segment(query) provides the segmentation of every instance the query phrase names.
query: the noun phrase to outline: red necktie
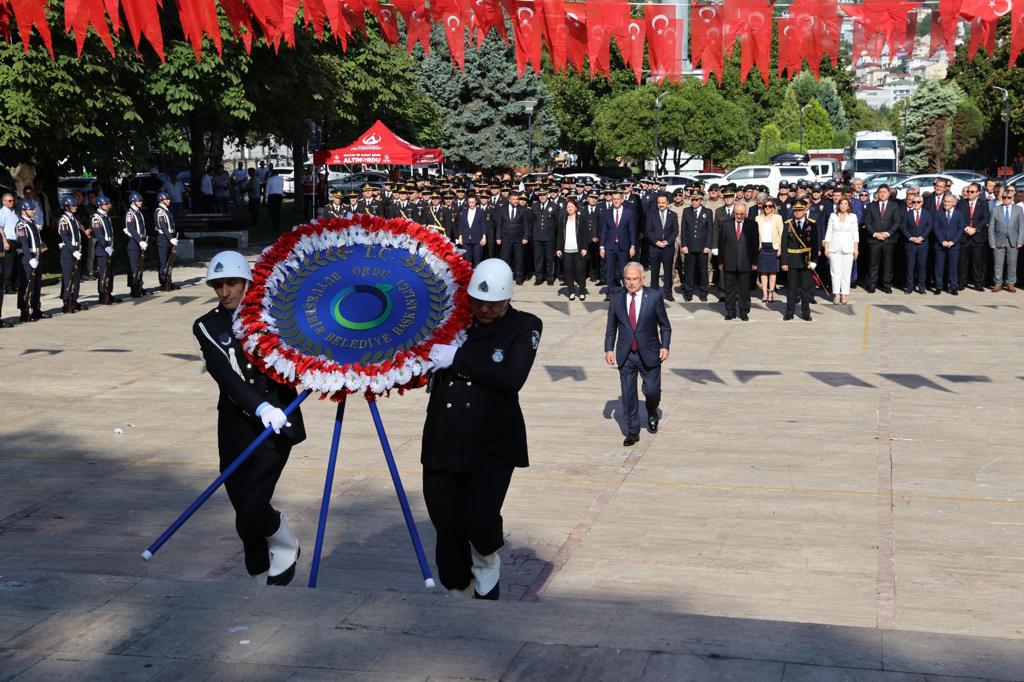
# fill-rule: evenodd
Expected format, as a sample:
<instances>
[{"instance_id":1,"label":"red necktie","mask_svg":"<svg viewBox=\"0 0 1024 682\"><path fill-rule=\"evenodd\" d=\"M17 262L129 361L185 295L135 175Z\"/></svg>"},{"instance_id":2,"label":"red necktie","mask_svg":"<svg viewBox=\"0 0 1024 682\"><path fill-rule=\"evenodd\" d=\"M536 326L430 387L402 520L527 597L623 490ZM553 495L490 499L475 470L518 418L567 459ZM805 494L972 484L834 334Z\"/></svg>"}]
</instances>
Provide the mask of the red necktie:
<instances>
[{"instance_id":1,"label":"red necktie","mask_svg":"<svg viewBox=\"0 0 1024 682\"><path fill-rule=\"evenodd\" d=\"M920 212L915 210L915 222L918 227L920 223Z\"/></svg>"},{"instance_id":2,"label":"red necktie","mask_svg":"<svg viewBox=\"0 0 1024 682\"><path fill-rule=\"evenodd\" d=\"M974 204L975 203L971 202L969 204L969 220L973 221Z\"/></svg>"},{"instance_id":3,"label":"red necktie","mask_svg":"<svg viewBox=\"0 0 1024 682\"><path fill-rule=\"evenodd\" d=\"M619 209L615 209L614 214L614 222L616 227L618 227L619 223Z\"/></svg>"},{"instance_id":4,"label":"red necktie","mask_svg":"<svg viewBox=\"0 0 1024 682\"><path fill-rule=\"evenodd\" d=\"M741 237L741 231L742 225L741 221L737 220L736 223L736 236L738 241Z\"/></svg>"},{"instance_id":5,"label":"red necktie","mask_svg":"<svg viewBox=\"0 0 1024 682\"><path fill-rule=\"evenodd\" d=\"M629 308L629 318L631 327L635 333L637 326L636 299L636 294L632 293ZM635 337L631 344L631 350L635 351L639 350L636 342Z\"/></svg>"}]
</instances>

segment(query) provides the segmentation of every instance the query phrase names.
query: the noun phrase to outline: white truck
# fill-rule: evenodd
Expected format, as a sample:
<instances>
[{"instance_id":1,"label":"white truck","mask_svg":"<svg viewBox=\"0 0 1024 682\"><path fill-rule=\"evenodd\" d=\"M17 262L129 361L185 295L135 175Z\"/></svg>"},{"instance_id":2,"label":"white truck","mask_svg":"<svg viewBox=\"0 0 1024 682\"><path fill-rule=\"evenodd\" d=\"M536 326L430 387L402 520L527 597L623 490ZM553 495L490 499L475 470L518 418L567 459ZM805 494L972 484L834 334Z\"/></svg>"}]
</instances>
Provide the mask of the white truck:
<instances>
[{"instance_id":1,"label":"white truck","mask_svg":"<svg viewBox=\"0 0 1024 682\"><path fill-rule=\"evenodd\" d=\"M853 143L847 151L845 169L851 178L864 178L869 175L877 173L891 173L898 172L899 152L899 142L897 136L887 131L857 131Z\"/></svg>"}]
</instances>

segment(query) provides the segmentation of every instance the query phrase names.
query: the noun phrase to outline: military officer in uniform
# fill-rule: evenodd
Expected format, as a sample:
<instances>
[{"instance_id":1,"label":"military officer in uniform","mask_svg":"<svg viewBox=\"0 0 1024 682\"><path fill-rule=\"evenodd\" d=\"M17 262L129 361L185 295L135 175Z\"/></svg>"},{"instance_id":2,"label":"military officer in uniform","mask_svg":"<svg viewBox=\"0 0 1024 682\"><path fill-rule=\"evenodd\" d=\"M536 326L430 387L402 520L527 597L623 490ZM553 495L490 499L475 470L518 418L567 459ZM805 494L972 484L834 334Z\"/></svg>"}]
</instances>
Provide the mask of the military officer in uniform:
<instances>
[{"instance_id":1,"label":"military officer in uniform","mask_svg":"<svg viewBox=\"0 0 1024 682\"><path fill-rule=\"evenodd\" d=\"M414 206L409 201L409 191L407 187L403 186L396 189L397 201L393 201L389 206L386 215L389 218L400 218L408 220L417 221L418 216Z\"/></svg>"},{"instance_id":2,"label":"military officer in uniform","mask_svg":"<svg viewBox=\"0 0 1024 682\"><path fill-rule=\"evenodd\" d=\"M34 220L37 205L31 200L23 199L18 202L17 209L19 219L14 229L19 243L23 275L19 280L18 296L22 322L34 321L52 316L41 311L40 293L41 289L41 277L39 260L44 248L39 229Z\"/></svg>"},{"instance_id":3,"label":"military officer in uniform","mask_svg":"<svg viewBox=\"0 0 1024 682\"><path fill-rule=\"evenodd\" d=\"M108 305L122 301L112 295L114 235L113 226L109 213L111 206L111 200L103 194L96 199L97 210L91 217L92 238L95 244L95 251L97 259L97 283L100 305Z\"/></svg>"},{"instance_id":4,"label":"military officer in uniform","mask_svg":"<svg viewBox=\"0 0 1024 682\"><path fill-rule=\"evenodd\" d=\"M347 214L354 215L362 212L361 207L361 203L359 199L359 193L354 189L349 191L348 195L349 203L346 208Z\"/></svg>"},{"instance_id":5,"label":"military officer in uniform","mask_svg":"<svg viewBox=\"0 0 1024 682\"><path fill-rule=\"evenodd\" d=\"M702 205L702 193L697 189L690 195L691 206L683 212L683 231L681 249L682 257L685 262L685 276L683 290L685 301L690 301L695 292L701 301L706 301L709 289L708 262L714 242L714 217L711 211Z\"/></svg>"},{"instance_id":6,"label":"military officer in uniform","mask_svg":"<svg viewBox=\"0 0 1024 682\"><path fill-rule=\"evenodd\" d=\"M59 243L59 252L62 276L61 281L61 298L64 302L64 313L73 313L83 309L78 303L79 286L81 277L82 239L81 228L75 215L79 207L73 196L65 196L61 202L64 212L59 219L57 227Z\"/></svg>"},{"instance_id":7,"label":"military officer in uniform","mask_svg":"<svg viewBox=\"0 0 1024 682\"><path fill-rule=\"evenodd\" d=\"M430 204L424 209L421 223L425 226L434 229L439 232L446 235L450 235L452 226L452 218L449 209L441 203L441 195L437 192L433 192L430 196Z\"/></svg>"},{"instance_id":8,"label":"military officer in uniform","mask_svg":"<svg viewBox=\"0 0 1024 682\"><path fill-rule=\"evenodd\" d=\"M541 194L538 201L532 205L529 214L529 234L527 238L532 244L533 248L535 279L534 285L539 285L545 282L549 285L554 284L555 273L554 260L554 243L558 217L560 213L560 208L557 202L553 201L550 194Z\"/></svg>"},{"instance_id":9,"label":"military officer in uniform","mask_svg":"<svg viewBox=\"0 0 1024 682\"><path fill-rule=\"evenodd\" d=\"M801 199L792 204L793 217L785 221L781 239L781 268L786 274L786 309L783 320L791 320L794 316L797 297L801 302L801 318L809 322L811 318L810 305L812 301L812 271L816 268L821 249L821 242L818 237L818 230L815 221L807 216L807 203Z\"/></svg>"},{"instance_id":10,"label":"military officer in uniform","mask_svg":"<svg viewBox=\"0 0 1024 682\"><path fill-rule=\"evenodd\" d=\"M374 196L374 186L366 182L362 188L362 194L363 198L359 203L357 213L362 213L374 216L380 215L380 203Z\"/></svg>"},{"instance_id":11,"label":"military officer in uniform","mask_svg":"<svg viewBox=\"0 0 1024 682\"><path fill-rule=\"evenodd\" d=\"M333 190L330 195L330 201L322 208L321 215L322 218L343 218L349 213L343 203L343 193L339 190Z\"/></svg>"},{"instance_id":12,"label":"military officer in uniform","mask_svg":"<svg viewBox=\"0 0 1024 682\"><path fill-rule=\"evenodd\" d=\"M170 194L160 191L157 195L157 206L154 212L154 219L157 241L159 269L158 273L161 291L172 291L178 288L172 281L173 258L178 243L178 239L173 216L170 209L171 201Z\"/></svg>"},{"instance_id":13,"label":"military officer in uniform","mask_svg":"<svg viewBox=\"0 0 1024 682\"><path fill-rule=\"evenodd\" d=\"M275 382L255 369L244 354L241 344L232 331L234 314L252 278L246 258L237 252L225 251L214 256L208 267L207 282L214 290L219 300L218 306L193 323L193 333L201 348L207 370L221 389L218 404L218 446L221 472L233 462L243 450L268 427L275 431L224 484L236 514L235 527L242 542L246 569L260 584L286 585L292 580L300 551L298 541L288 527L284 515L271 505L274 491L293 446L306 439L301 412L297 408L287 417L281 408L295 399L296 389Z\"/></svg>"},{"instance_id":14,"label":"military officer in uniform","mask_svg":"<svg viewBox=\"0 0 1024 682\"><path fill-rule=\"evenodd\" d=\"M126 213L124 231L129 239L127 250L129 257L129 284L132 298L139 298L146 294L143 284L142 273L146 250L148 245L145 219L142 213L143 197L137 192L130 192L129 197L129 207Z\"/></svg>"},{"instance_id":15,"label":"military officer in uniform","mask_svg":"<svg viewBox=\"0 0 1024 682\"><path fill-rule=\"evenodd\" d=\"M474 321L463 346L435 345L429 354L435 368L429 387L430 394L422 440L423 492L430 519L436 530L436 561L440 582L451 591L489 600L499 599L500 555L503 539L501 508L515 467L528 467L527 436L518 394L528 377L543 333L540 318L510 307L514 275L504 260L488 258L475 269L468 288Z\"/></svg>"}]
</instances>

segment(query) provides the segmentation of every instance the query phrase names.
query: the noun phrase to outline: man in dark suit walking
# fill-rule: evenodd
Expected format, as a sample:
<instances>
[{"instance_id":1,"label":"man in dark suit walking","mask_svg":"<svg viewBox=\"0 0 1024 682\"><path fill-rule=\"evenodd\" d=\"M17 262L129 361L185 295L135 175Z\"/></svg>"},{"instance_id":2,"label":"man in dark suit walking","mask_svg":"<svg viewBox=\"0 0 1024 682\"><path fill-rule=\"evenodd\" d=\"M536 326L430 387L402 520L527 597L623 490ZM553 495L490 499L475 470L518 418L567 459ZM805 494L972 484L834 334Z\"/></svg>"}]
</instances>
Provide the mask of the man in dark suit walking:
<instances>
[{"instance_id":1,"label":"man in dark suit walking","mask_svg":"<svg viewBox=\"0 0 1024 682\"><path fill-rule=\"evenodd\" d=\"M869 271L867 284L865 288L868 293L873 293L877 284L880 266L882 271L882 281L881 290L885 293L891 293L894 265L895 246L898 239L904 216L904 212L900 205L890 196L890 188L884 184L878 188L878 200L869 205L865 217L865 226L869 236Z\"/></svg>"},{"instance_id":2,"label":"man in dark suit walking","mask_svg":"<svg viewBox=\"0 0 1024 682\"><path fill-rule=\"evenodd\" d=\"M606 301L610 300L610 293L614 289L627 261L636 255L636 240L635 215L632 210L623 204L622 192L616 190L612 196L612 204L602 217L600 248L601 257L605 259L607 276Z\"/></svg>"},{"instance_id":3,"label":"man in dark suit walking","mask_svg":"<svg viewBox=\"0 0 1024 682\"><path fill-rule=\"evenodd\" d=\"M981 186L977 183L971 183L966 190L966 198L961 200L959 207L965 221L965 226L960 239L959 261L958 266L959 286L961 290L966 288L969 274L973 282L972 288L980 292L985 284L986 262L989 249L988 240L988 228L990 220L990 210L987 202L981 195Z\"/></svg>"},{"instance_id":4,"label":"man in dark suit walking","mask_svg":"<svg viewBox=\"0 0 1024 682\"><path fill-rule=\"evenodd\" d=\"M637 374L641 376L648 418L647 427L652 434L657 432L659 420L658 409L661 393L661 364L668 359L671 334L671 329L662 296L657 289L643 286L644 269L639 263L631 262L624 267L622 275L625 288L615 291L609 308L604 348L606 361L610 366L617 366L620 374L621 399L626 425L624 446L634 446L639 440L640 424L637 393Z\"/></svg>"},{"instance_id":5,"label":"man in dark suit walking","mask_svg":"<svg viewBox=\"0 0 1024 682\"><path fill-rule=\"evenodd\" d=\"M649 254L651 266L651 286L655 288L659 285L659 275L663 269L663 281L661 289L664 300L674 300L672 293L673 262L676 240L679 233L679 229L676 214L668 209L668 194L662 193L656 197L653 210L648 213L645 234L648 241Z\"/></svg>"},{"instance_id":6,"label":"man in dark suit walking","mask_svg":"<svg viewBox=\"0 0 1024 682\"><path fill-rule=\"evenodd\" d=\"M732 219L721 221L718 246L719 254L719 267L722 273L722 284L725 291L725 320L731 320L737 317L744 321L749 320L751 282L752 274L757 268L758 228L754 220L747 218L747 208L745 204L738 202L733 206Z\"/></svg>"}]
</instances>

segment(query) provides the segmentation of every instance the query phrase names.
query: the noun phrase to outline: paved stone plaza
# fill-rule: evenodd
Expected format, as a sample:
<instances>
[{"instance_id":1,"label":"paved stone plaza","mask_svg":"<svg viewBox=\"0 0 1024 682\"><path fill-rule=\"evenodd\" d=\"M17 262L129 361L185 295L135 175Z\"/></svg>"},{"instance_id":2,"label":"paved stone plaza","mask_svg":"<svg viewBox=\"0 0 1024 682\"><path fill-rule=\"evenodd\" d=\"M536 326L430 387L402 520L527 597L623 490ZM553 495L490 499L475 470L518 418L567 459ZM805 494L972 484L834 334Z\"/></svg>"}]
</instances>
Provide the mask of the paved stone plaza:
<instances>
[{"instance_id":1,"label":"paved stone plaza","mask_svg":"<svg viewBox=\"0 0 1024 682\"><path fill-rule=\"evenodd\" d=\"M368 411L359 398L347 410L318 590L306 588L335 406L311 399L304 407L309 440L294 450L275 499L304 543L299 572L291 588L258 588L245 575L228 500L221 491L147 564L139 554L216 475L215 386L201 371L190 323L213 305L200 268L177 269L177 277L198 286L0 331L3 428L0 444L0 678L26 680L260 679L367 680L829 680L885 682L963 678L1024 680L1024 480L1020 445L1024 431L1017 399L1024 384L1024 294L964 292L959 298L852 293L852 306L816 305L814 322L781 321L784 303L756 304L749 323L723 321L717 305L670 303L673 351L665 369L662 430L625 449L618 423L618 374L602 362L605 303L557 300L549 287L520 286L514 304L543 317L545 330L534 371L522 395L530 439L532 467L516 472L506 504L502 602L478 603L424 588ZM429 555L434 539L420 493L418 458L426 395L418 392L382 401L381 410ZM56 287L43 291L54 311Z\"/></svg>"}]
</instances>

